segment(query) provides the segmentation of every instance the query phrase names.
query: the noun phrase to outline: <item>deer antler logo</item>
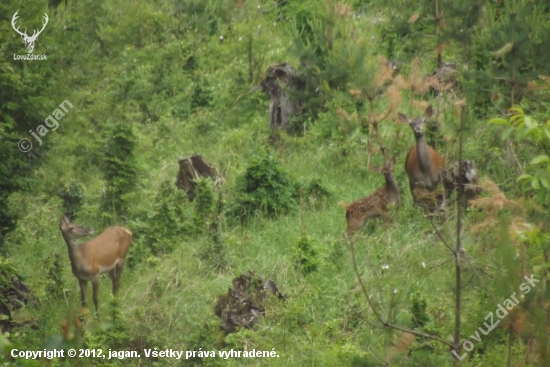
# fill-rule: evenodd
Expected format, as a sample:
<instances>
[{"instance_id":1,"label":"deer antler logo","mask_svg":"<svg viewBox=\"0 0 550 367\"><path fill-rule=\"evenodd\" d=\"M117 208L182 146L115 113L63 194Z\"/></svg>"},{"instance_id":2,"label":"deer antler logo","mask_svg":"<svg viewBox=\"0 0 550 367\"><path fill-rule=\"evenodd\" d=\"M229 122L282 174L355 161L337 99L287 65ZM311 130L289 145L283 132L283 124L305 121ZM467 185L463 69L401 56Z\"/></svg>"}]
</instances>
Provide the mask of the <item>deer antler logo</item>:
<instances>
[{"instance_id":1,"label":"deer antler logo","mask_svg":"<svg viewBox=\"0 0 550 367\"><path fill-rule=\"evenodd\" d=\"M13 16L11 23L14 30L21 35L25 43L25 47L28 54L32 53L34 48L35 42L37 38L45 28L47 24L49 19L47 14L45 13L44 17L45 21L41 30L40 31L34 30L32 36L27 36L26 28L24 32L19 31L19 27L16 28L16 20L19 16L18 15L18 10Z\"/></svg>"}]
</instances>

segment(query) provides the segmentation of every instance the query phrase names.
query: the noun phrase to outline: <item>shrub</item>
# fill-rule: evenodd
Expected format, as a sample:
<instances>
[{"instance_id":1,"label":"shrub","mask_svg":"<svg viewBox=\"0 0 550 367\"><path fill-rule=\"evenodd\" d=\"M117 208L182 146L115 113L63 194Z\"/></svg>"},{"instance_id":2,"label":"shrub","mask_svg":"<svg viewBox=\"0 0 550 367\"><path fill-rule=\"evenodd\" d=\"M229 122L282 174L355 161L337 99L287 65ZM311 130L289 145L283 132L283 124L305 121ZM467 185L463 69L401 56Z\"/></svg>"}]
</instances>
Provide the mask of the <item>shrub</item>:
<instances>
[{"instance_id":1,"label":"shrub","mask_svg":"<svg viewBox=\"0 0 550 367\"><path fill-rule=\"evenodd\" d=\"M314 241L311 237L307 236L302 236L297 242L295 246L295 257L299 265L304 276L306 276L311 273L317 270L319 265L318 253L313 247L312 245Z\"/></svg>"},{"instance_id":2,"label":"shrub","mask_svg":"<svg viewBox=\"0 0 550 367\"><path fill-rule=\"evenodd\" d=\"M223 207L223 197L220 192L217 199L215 212L211 212L214 217L208 228L211 238L206 246L202 248L198 255L201 260L208 261L214 270L226 270L229 266L229 262L227 258L227 247L222 238L220 224L221 219L220 217Z\"/></svg>"},{"instance_id":3,"label":"shrub","mask_svg":"<svg viewBox=\"0 0 550 367\"><path fill-rule=\"evenodd\" d=\"M65 214L66 214L73 220L75 219L78 212L80 211L84 197L84 190L82 184L72 182L60 189L58 196L63 202L62 207Z\"/></svg>"},{"instance_id":4,"label":"shrub","mask_svg":"<svg viewBox=\"0 0 550 367\"><path fill-rule=\"evenodd\" d=\"M63 298L63 291L65 284L63 276L63 268L61 258L59 254L52 253L47 259L48 269L48 274L46 288L46 292L48 299L54 300L58 300Z\"/></svg>"},{"instance_id":5,"label":"shrub","mask_svg":"<svg viewBox=\"0 0 550 367\"><path fill-rule=\"evenodd\" d=\"M88 349L103 349L103 353L112 348L113 350L117 349L120 350L130 341L130 337L128 333L128 321L122 315L120 301L119 297L112 297L109 303L109 322L102 324L99 328L89 329L84 333L84 347ZM115 366L121 366L122 364L118 364L116 360L111 360L104 365ZM99 358L98 362L103 362Z\"/></svg>"},{"instance_id":6,"label":"shrub","mask_svg":"<svg viewBox=\"0 0 550 367\"><path fill-rule=\"evenodd\" d=\"M244 219L257 212L272 217L290 212L295 205L296 189L297 185L286 172L282 170L278 161L273 155L268 154L264 156L255 155L250 158L247 163L247 167L243 175L237 177L235 198L229 207L228 212L229 214L238 218Z\"/></svg>"},{"instance_id":7,"label":"shrub","mask_svg":"<svg viewBox=\"0 0 550 367\"><path fill-rule=\"evenodd\" d=\"M132 267L135 263L153 255L157 255L172 252L175 246L182 237L192 232L192 225L190 219L190 214L184 205L188 200L184 191L177 189L168 179L161 184L158 192L155 197L153 207L152 215L147 218L143 218L138 226L143 228L136 230L136 236L138 239L130 252L129 258L129 262Z\"/></svg>"},{"instance_id":8,"label":"shrub","mask_svg":"<svg viewBox=\"0 0 550 367\"><path fill-rule=\"evenodd\" d=\"M331 192L326 186L325 187L319 179L311 179L310 181L302 184L301 186L303 198L306 203L312 208L318 208L333 196Z\"/></svg>"},{"instance_id":9,"label":"shrub","mask_svg":"<svg viewBox=\"0 0 550 367\"><path fill-rule=\"evenodd\" d=\"M412 322L416 327L421 328L425 326L430 320L430 318L427 312L427 302L425 298L423 298L420 292L415 292L411 297L411 306Z\"/></svg>"},{"instance_id":10,"label":"shrub","mask_svg":"<svg viewBox=\"0 0 550 367\"><path fill-rule=\"evenodd\" d=\"M129 124L120 123L111 127L107 132L103 149L102 150L102 164L101 166L107 186L107 191L104 203L104 208L107 212L111 208L118 215L122 214L126 212L124 194L128 193L134 188L137 176L137 164L134 155L134 151L137 141L135 134Z\"/></svg>"}]
</instances>

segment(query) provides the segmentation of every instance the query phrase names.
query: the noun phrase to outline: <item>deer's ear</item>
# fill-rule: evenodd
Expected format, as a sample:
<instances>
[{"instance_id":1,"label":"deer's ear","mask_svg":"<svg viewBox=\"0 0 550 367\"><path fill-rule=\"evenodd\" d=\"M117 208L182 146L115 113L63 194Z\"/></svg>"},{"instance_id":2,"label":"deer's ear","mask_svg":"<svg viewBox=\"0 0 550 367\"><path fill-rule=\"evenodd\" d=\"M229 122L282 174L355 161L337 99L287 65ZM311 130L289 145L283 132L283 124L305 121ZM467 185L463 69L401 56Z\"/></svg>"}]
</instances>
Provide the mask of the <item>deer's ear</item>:
<instances>
[{"instance_id":1,"label":"deer's ear","mask_svg":"<svg viewBox=\"0 0 550 367\"><path fill-rule=\"evenodd\" d=\"M409 121L406 115L402 114L403 113L398 113L398 117L402 123L409 123Z\"/></svg>"},{"instance_id":2,"label":"deer's ear","mask_svg":"<svg viewBox=\"0 0 550 367\"><path fill-rule=\"evenodd\" d=\"M68 214L64 214L62 220L62 222L65 224L69 224L70 222L70 218L66 215Z\"/></svg>"},{"instance_id":3,"label":"deer's ear","mask_svg":"<svg viewBox=\"0 0 550 367\"><path fill-rule=\"evenodd\" d=\"M390 162L390 166L393 167L396 162L396 156L393 156Z\"/></svg>"},{"instance_id":4,"label":"deer's ear","mask_svg":"<svg viewBox=\"0 0 550 367\"><path fill-rule=\"evenodd\" d=\"M426 109L424 113L424 118L426 119L432 116L433 112L433 110L432 105L429 105Z\"/></svg>"}]
</instances>

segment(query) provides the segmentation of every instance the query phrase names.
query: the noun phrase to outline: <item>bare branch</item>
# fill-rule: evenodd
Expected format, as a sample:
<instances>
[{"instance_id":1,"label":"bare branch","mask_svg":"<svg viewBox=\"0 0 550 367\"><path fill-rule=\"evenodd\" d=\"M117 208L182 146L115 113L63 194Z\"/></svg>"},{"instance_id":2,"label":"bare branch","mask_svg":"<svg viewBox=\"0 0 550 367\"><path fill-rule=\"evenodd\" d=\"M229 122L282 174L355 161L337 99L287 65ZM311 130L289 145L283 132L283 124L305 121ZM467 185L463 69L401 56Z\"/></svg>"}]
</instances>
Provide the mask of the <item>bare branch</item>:
<instances>
[{"instance_id":1,"label":"bare branch","mask_svg":"<svg viewBox=\"0 0 550 367\"><path fill-rule=\"evenodd\" d=\"M438 236L444 245L453 253L455 252L455 250L447 244L438 228L435 225L431 216L428 216L429 220Z\"/></svg>"},{"instance_id":2,"label":"bare branch","mask_svg":"<svg viewBox=\"0 0 550 367\"><path fill-rule=\"evenodd\" d=\"M421 332L397 325L388 322L384 320L376 309L370 297L362 280L357 266L355 252L353 242L349 237L349 247L352 258L353 267L359 282L362 290L366 298L369 305L379 322L386 327L392 328L398 330L437 341L450 347L453 348L453 344L449 342L438 336L425 333Z\"/></svg>"}]
</instances>

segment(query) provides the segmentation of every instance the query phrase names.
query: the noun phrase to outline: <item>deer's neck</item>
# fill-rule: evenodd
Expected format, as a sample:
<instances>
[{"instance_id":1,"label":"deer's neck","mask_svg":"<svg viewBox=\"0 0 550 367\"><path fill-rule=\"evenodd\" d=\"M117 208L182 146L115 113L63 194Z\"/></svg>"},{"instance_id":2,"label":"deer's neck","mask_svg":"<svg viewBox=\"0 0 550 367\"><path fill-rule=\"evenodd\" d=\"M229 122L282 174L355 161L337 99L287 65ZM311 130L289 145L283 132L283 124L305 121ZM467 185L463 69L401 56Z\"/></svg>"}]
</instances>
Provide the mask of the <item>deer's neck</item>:
<instances>
[{"instance_id":1,"label":"deer's neck","mask_svg":"<svg viewBox=\"0 0 550 367\"><path fill-rule=\"evenodd\" d=\"M74 262L77 256L79 245L77 244L75 240L72 240L67 237L63 232L62 235L67 245L69 256L71 263L75 263Z\"/></svg>"},{"instance_id":2,"label":"deer's neck","mask_svg":"<svg viewBox=\"0 0 550 367\"><path fill-rule=\"evenodd\" d=\"M385 174L385 179L386 187L391 194L398 194L398 188L393 175L392 173L388 173L390 174Z\"/></svg>"},{"instance_id":3,"label":"deer's neck","mask_svg":"<svg viewBox=\"0 0 550 367\"><path fill-rule=\"evenodd\" d=\"M416 137L416 143L418 162L419 168L424 172L429 172L431 169L431 158L429 152L429 148L427 144L425 135L421 135Z\"/></svg>"}]
</instances>

